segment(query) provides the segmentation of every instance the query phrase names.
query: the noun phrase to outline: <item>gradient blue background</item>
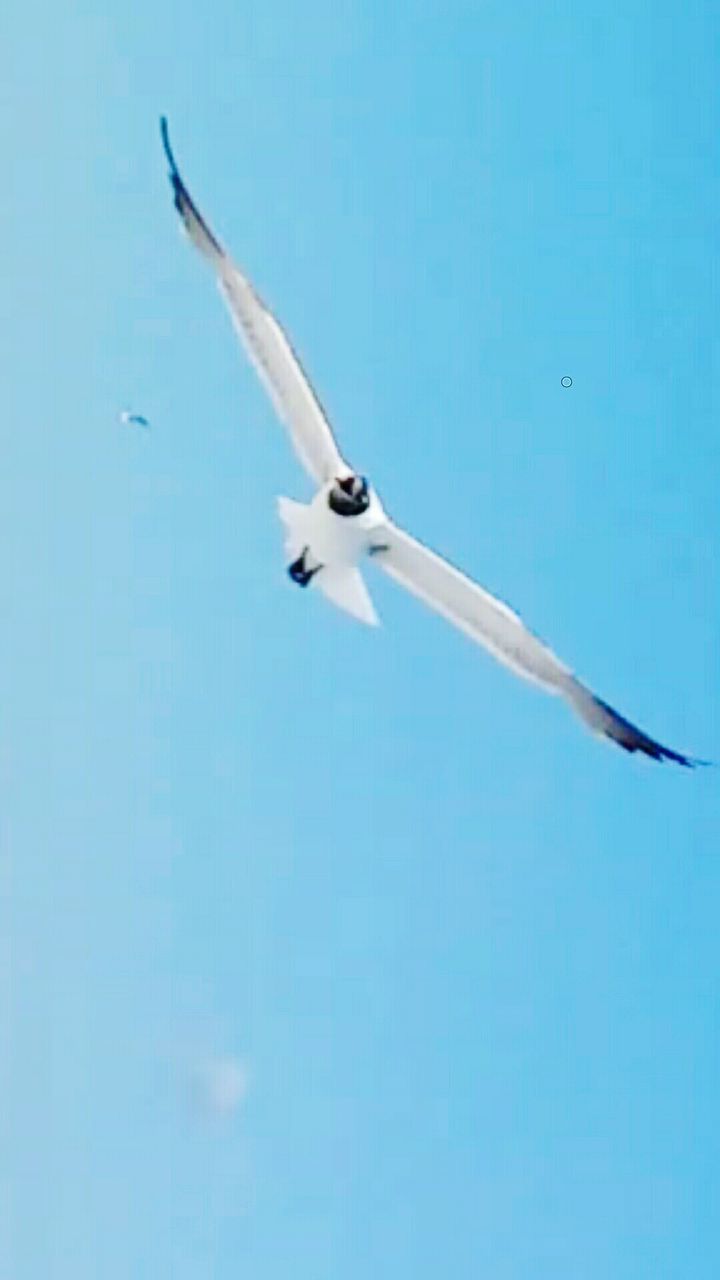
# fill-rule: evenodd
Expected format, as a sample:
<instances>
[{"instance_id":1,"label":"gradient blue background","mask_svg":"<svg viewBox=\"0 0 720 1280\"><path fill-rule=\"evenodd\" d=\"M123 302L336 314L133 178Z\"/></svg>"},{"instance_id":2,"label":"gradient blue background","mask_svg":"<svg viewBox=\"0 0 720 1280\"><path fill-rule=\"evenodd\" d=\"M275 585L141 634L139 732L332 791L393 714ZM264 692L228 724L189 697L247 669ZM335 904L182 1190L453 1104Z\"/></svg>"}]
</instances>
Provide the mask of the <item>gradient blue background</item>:
<instances>
[{"instance_id":1,"label":"gradient blue background","mask_svg":"<svg viewBox=\"0 0 720 1280\"><path fill-rule=\"evenodd\" d=\"M371 475L392 514L507 598L600 693L675 748L718 757L718 35L717 7L699 0L532 3L350 0L122 4L28 2L5 13L0 51L0 146L3 159L0 744L2 846L0 1272L11 1280L436 1278L705 1279L719 1275L720 1126L718 777L639 762L587 736L562 706L514 680L373 570L371 588L386 625L372 634L286 582L273 496L309 493L201 264L178 234L156 124L165 110L190 190L292 333L352 460ZM235 1111L210 1115L194 1089L188 1062L230 1056L250 1074L247 1094ZM118 425L126 405L152 418L150 434Z\"/></svg>"}]
</instances>

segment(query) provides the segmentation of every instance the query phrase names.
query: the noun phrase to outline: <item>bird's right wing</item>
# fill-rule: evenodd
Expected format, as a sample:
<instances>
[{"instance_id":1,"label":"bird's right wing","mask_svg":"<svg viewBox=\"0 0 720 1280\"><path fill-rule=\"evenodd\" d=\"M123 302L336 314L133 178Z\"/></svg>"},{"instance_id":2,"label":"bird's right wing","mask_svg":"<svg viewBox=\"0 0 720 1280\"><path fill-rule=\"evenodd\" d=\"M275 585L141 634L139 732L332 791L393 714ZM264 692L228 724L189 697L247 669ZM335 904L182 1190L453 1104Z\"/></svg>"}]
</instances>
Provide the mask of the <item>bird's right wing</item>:
<instances>
[{"instance_id":1,"label":"bird's right wing","mask_svg":"<svg viewBox=\"0 0 720 1280\"><path fill-rule=\"evenodd\" d=\"M427 605L492 653L497 659L523 677L540 685L550 692L561 694L591 730L610 739L629 752L639 751L657 760L669 759L687 767L699 763L658 743L628 721L584 686L566 665L526 627L518 615L443 558L389 521L378 535L378 544L373 550L373 558L388 574Z\"/></svg>"},{"instance_id":2,"label":"bird's right wing","mask_svg":"<svg viewBox=\"0 0 720 1280\"><path fill-rule=\"evenodd\" d=\"M283 329L211 231L193 201L178 170L170 144L167 123L164 117L161 122L162 140L169 166L176 207L192 242L211 265L239 336L281 419L287 427L297 454L311 477L320 485L350 470L340 455L327 417Z\"/></svg>"},{"instance_id":3,"label":"bird's right wing","mask_svg":"<svg viewBox=\"0 0 720 1280\"><path fill-rule=\"evenodd\" d=\"M389 521L378 535L379 546L372 557L388 574L427 605L492 653L494 657L523 677L553 692L560 692L572 674L550 649L528 630L518 615L445 559Z\"/></svg>"}]
</instances>

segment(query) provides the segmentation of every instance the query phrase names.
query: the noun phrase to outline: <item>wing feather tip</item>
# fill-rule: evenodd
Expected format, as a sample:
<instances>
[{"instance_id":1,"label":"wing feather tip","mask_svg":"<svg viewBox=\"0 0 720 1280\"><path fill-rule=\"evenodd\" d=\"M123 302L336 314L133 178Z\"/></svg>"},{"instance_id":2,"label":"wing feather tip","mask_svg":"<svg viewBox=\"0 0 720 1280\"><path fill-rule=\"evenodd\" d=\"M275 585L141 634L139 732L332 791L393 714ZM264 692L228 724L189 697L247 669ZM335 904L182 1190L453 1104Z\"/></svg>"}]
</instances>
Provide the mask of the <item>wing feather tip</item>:
<instances>
[{"instance_id":1,"label":"wing feather tip","mask_svg":"<svg viewBox=\"0 0 720 1280\"><path fill-rule=\"evenodd\" d=\"M695 758L667 747L652 738L629 721L603 700L581 686L577 686L573 698L576 709L591 729L631 754L638 752L659 763L671 762L688 769L706 766L712 762Z\"/></svg>"},{"instance_id":2,"label":"wing feather tip","mask_svg":"<svg viewBox=\"0 0 720 1280\"><path fill-rule=\"evenodd\" d=\"M169 138L169 129L167 117L160 116L160 129L163 147L169 168L169 177L173 192L175 208L188 234L198 250L211 260L216 262L225 258L224 249L206 222L190 195L178 168Z\"/></svg>"},{"instance_id":3,"label":"wing feather tip","mask_svg":"<svg viewBox=\"0 0 720 1280\"><path fill-rule=\"evenodd\" d=\"M160 129L162 143L169 169L170 182L173 189L174 201L177 211L184 220L187 213L187 195L177 165L169 138L169 129L167 117L163 115L160 119Z\"/></svg>"},{"instance_id":4,"label":"wing feather tip","mask_svg":"<svg viewBox=\"0 0 720 1280\"><path fill-rule=\"evenodd\" d=\"M164 114L160 118L160 131L162 144L168 164L172 173L177 174L177 167L169 137L169 126L168 119Z\"/></svg>"}]
</instances>

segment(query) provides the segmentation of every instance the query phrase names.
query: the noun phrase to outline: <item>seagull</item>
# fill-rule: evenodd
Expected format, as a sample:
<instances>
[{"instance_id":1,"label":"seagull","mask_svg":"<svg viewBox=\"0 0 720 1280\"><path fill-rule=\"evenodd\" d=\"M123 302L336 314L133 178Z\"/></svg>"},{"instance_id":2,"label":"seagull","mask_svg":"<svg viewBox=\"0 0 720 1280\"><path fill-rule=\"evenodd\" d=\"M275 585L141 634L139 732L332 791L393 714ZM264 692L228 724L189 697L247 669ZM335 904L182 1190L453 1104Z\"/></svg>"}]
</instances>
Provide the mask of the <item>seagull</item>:
<instances>
[{"instance_id":1,"label":"seagull","mask_svg":"<svg viewBox=\"0 0 720 1280\"><path fill-rule=\"evenodd\" d=\"M701 762L660 744L589 690L551 650L527 628L516 613L449 562L394 523L385 512L375 489L342 458L327 416L285 331L211 230L192 199L177 166L170 143L167 121L163 116L160 129L176 208L191 242L210 265L237 334L287 431L300 461L317 488L309 505L279 497L277 511L285 528L289 578L300 587L316 586L336 605L367 625L377 625L378 619L359 567L368 556L400 585L523 678L564 699L589 729L627 751L690 768Z\"/></svg>"}]
</instances>

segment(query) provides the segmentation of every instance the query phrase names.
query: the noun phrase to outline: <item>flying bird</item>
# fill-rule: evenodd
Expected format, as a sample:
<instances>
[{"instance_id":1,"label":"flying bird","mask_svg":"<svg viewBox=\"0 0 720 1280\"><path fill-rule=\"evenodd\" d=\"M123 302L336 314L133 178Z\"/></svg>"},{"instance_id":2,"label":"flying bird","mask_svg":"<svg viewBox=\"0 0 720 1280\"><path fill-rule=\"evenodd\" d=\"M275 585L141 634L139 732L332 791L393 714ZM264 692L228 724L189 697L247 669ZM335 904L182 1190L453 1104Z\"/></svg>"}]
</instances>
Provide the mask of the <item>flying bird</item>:
<instances>
[{"instance_id":1,"label":"flying bird","mask_svg":"<svg viewBox=\"0 0 720 1280\"><path fill-rule=\"evenodd\" d=\"M318 490L310 505L279 497L278 512L285 529L289 576L299 587L316 586L335 604L368 625L377 625L377 616L359 567L368 556L393 579L520 676L565 699L590 729L631 753L640 752L653 759L690 767L700 762L660 744L590 691L558 657L525 626L519 616L446 560L396 525L387 515L374 488L341 455L328 418L283 328L208 226L191 197L180 174L170 144L166 118L161 119L161 131L176 207L191 241L209 263L239 337L290 436L294 449Z\"/></svg>"},{"instance_id":2,"label":"flying bird","mask_svg":"<svg viewBox=\"0 0 720 1280\"><path fill-rule=\"evenodd\" d=\"M121 422L125 425L132 425L139 426L148 430L150 426L149 420L143 415L127 410L123 410L120 415Z\"/></svg>"}]
</instances>

